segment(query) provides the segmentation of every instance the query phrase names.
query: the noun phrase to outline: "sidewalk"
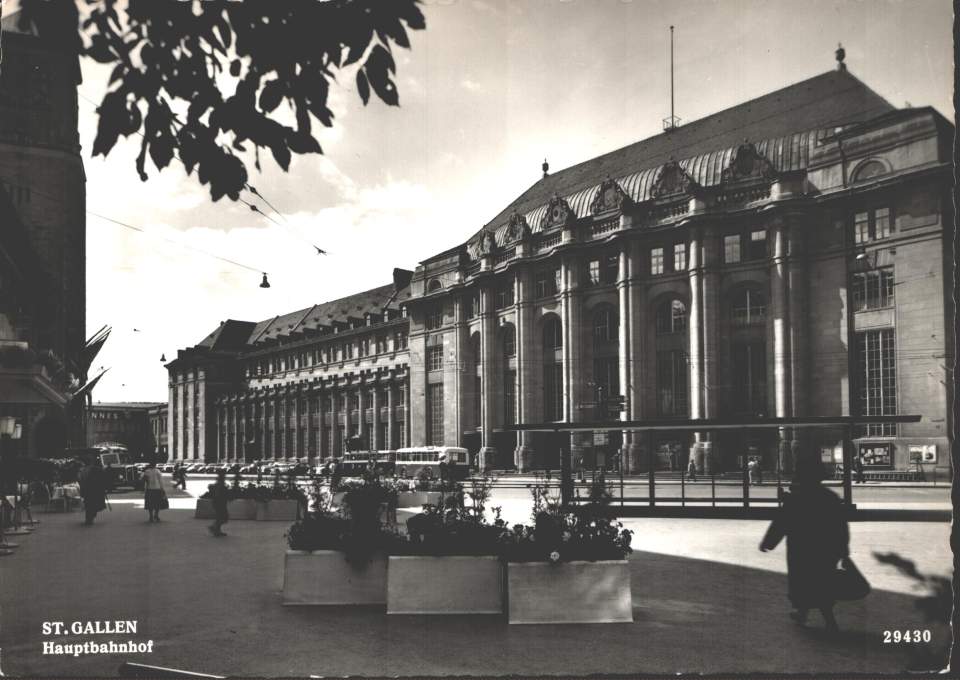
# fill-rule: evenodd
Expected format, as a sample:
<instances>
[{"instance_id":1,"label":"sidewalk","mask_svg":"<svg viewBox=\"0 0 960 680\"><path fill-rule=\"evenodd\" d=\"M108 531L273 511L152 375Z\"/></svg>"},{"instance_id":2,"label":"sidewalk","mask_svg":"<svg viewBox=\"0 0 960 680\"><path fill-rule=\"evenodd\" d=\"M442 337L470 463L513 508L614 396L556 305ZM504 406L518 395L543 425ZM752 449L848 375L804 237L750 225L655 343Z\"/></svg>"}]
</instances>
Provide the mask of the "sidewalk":
<instances>
[{"instance_id":1,"label":"sidewalk","mask_svg":"<svg viewBox=\"0 0 960 680\"><path fill-rule=\"evenodd\" d=\"M8 676L114 675L121 662L130 661L224 675L251 676L339 676L351 674L382 676L548 674L715 672L901 673L907 666L907 648L881 642L884 629L931 628L935 640L945 640L949 630L926 625L917 609L911 583L872 558L873 551L906 553L924 573L947 574L950 569L947 524L872 523L851 525L853 557L875 588L866 601L840 604L837 617L844 632L836 641L823 638L815 613L809 629L799 629L787 618L785 550L762 554L756 549L767 523L753 521L636 519L624 523L636 532L631 565L634 609L634 624L543 626L509 626L501 616L387 616L381 608L283 607L280 602L286 523L233 521L226 526L228 538L210 538L204 521L192 519L193 498L177 491L160 524L147 524L139 494L118 494L93 527L83 527L80 513L38 514L40 529L21 540L16 555L4 558L0 587L3 670ZM154 640L153 653L78 657L42 656L43 621L137 620L136 641ZM90 637L64 637L59 642L81 642Z\"/></svg>"}]
</instances>

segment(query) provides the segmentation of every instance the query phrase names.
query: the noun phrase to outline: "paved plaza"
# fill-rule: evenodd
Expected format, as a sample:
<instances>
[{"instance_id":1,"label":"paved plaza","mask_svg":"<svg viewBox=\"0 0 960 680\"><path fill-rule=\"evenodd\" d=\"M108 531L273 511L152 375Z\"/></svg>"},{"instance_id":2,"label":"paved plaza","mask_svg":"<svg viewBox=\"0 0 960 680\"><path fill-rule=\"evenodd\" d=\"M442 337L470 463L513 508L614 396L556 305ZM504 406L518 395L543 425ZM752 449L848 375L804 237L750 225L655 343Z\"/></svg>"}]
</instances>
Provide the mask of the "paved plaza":
<instances>
[{"instance_id":1,"label":"paved plaza","mask_svg":"<svg viewBox=\"0 0 960 680\"><path fill-rule=\"evenodd\" d=\"M949 629L929 626L918 611L912 582L876 560L871 553L894 551L916 562L921 572L948 575L951 567L947 523L852 523L852 556L875 588L866 601L840 604L836 612L843 634L836 640L822 636L818 614L812 613L810 629L800 629L787 618L785 549L763 554L756 550L767 523L743 520L633 519L624 523L636 532L631 558L634 617L633 624L509 626L501 616L387 616L381 608L329 607L283 607L280 602L286 522L230 521L226 539L209 537L205 521L193 519L194 497L207 483L197 478L184 492L175 492L160 524L147 524L140 493L117 494L93 527L82 526L80 513L35 513L42 523L33 535L16 537L21 547L0 562L0 642L3 672L8 676L114 676L123 660L216 674L244 676L463 675L706 672L900 672L908 666L907 646L883 643L884 630L930 628L935 641L946 641ZM56 642L153 640L152 653L68 657L42 654L44 621L136 620L136 635L64 636ZM496 494L492 503L504 505L512 519L526 520L521 489Z\"/></svg>"}]
</instances>

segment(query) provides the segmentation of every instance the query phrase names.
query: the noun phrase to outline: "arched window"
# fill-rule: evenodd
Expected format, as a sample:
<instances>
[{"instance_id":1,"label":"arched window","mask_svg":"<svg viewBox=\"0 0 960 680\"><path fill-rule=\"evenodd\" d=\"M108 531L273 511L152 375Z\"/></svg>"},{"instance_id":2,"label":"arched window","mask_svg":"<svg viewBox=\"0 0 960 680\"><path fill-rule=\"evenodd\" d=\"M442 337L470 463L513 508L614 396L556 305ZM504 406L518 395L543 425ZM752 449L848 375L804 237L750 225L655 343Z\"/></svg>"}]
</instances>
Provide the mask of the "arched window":
<instances>
[{"instance_id":1,"label":"arched window","mask_svg":"<svg viewBox=\"0 0 960 680\"><path fill-rule=\"evenodd\" d=\"M609 307L602 307L594 313L593 322L594 340L597 342L605 342L616 341L618 337L619 326L617 313Z\"/></svg>"},{"instance_id":2,"label":"arched window","mask_svg":"<svg viewBox=\"0 0 960 680\"><path fill-rule=\"evenodd\" d=\"M656 317L656 330L657 334L665 334L678 333L686 330L687 313L685 305L679 299L674 299L663 303L657 308Z\"/></svg>"},{"instance_id":3,"label":"arched window","mask_svg":"<svg viewBox=\"0 0 960 680\"><path fill-rule=\"evenodd\" d=\"M516 355L516 334L513 325L503 326L502 336L503 348L503 355L506 357L512 357Z\"/></svg>"},{"instance_id":4,"label":"arched window","mask_svg":"<svg viewBox=\"0 0 960 680\"><path fill-rule=\"evenodd\" d=\"M544 323L543 332L543 347L547 350L555 350L563 347L562 326L560 320L555 318L551 318Z\"/></svg>"},{"instance_id":5,"label":"arched window","mask_svg":"<svg viewBox=\"0 0 960 680\"><path fill-rule=\"evenodd\" d=\"M428 284L428 289L427 287L428 292L433 292L441 289L443 284L437 279L432 279Z\"/></svg>"},{"instance_id":6,"label":"arched window","mask_svg":"<svg viewBox=\"0 0 960 680\"><path fill-rule=\"evenodd\" d=\"M864 163L856 170L853 182L859 182L883 175L887 173L886 167L882 162L875 160L869 160Z\"/></svg>"},{"instance_id":7,"label":"arched window","mask_svg":"<svg viewBox=\"0 0 960 680\"><path fill-rule=\"evenodd\" d=\"M737 291L732 302L731 319L734 325L738 327L761 325L765 322L766 310L766 298L762 292L753 288L744 288Z\"/></svg>"}]
</instances>

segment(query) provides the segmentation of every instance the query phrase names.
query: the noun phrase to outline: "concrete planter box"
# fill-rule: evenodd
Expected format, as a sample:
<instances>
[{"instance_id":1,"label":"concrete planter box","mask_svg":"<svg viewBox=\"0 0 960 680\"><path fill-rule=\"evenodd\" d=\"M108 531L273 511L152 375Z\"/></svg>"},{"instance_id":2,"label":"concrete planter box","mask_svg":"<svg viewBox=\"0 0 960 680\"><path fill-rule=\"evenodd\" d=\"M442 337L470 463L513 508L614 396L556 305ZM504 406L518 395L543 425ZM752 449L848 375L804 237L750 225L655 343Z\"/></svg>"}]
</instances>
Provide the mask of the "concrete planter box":
<instances>
[{"instance_id":1,"label":"concrete planter box","mask_svg":"<svg viewBox=\"0 0 960 680\"><path fill-rule=\"evenodd\" d=\"M441 492L411 491L413 492L402 492L397 494L398 502L398 508L419 508L425 504L431 504L435 505L440 503L442 496Z\"/></svg>"},{"instance_id":2,"label":"concrete planter box","mask_svg":"<svg viewBox=\"0 0 960 680\"><path fill-rule=\"evenodd\" d=\"M229 501L227 506L228 516L229 520L253 520L257 518L257 511L256 502L252 499L238 499ZM211 499L197 499L195 518L202 519L214 519L215 515Z\"/></svg>"},{"instance_id":3,"label":"concrete planter box","mask_svg":"<svg viewBox=\"0 0 960 680\"><path fill-rule=\"evenodd\" d=\"M325 550L311 552L288 550L285 557L282 601L284 605L381 605L386 603L387 585L387 560L385 556L376 556L362 568L352 566L346 560L345 553Z\"/></svg>"},{"instance_id":4,"label":"concrete planter box","mask_svg":"<svg viewBox=\"0 0 960 680\"><path fill-rule=\"evenodd\" d=\"M609 623L632 622L632 602L629 564L626 560L593 562L581 561L553 564L545 562L509 563L507 567L509 624L556 623Z\"/></svg>"},{"instance_id":5,"label":"concrete planter box","mask_svg":"<svg viewBox=\"0 0 960 680\"><path fill-rule=\"evenodd\" d=\"M255 519L259 521L295 521L299 516L299 502L295 500L274 499L269 501L256 503L256 515Z\"/></svg>"},{"instance_id":6,"label":"concrete planter box","mask_svg":"<svg viewBox=\"0 0 960 680\"><path fill-rule=\"evenodd\" d=\"M387 614L499 614L503 612L503 565L496 556L390 556L387 583Z\"/></svg>"}]
</instances>

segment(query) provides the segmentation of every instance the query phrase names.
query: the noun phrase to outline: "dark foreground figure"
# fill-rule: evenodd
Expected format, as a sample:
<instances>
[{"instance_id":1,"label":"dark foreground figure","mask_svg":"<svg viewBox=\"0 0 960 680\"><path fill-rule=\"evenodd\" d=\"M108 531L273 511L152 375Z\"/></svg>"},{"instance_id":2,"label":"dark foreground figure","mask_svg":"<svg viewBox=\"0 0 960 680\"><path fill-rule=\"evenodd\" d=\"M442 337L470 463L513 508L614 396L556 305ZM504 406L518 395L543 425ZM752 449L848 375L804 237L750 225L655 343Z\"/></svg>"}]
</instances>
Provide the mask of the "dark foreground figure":
<instances>
[{"instance_id":1,"label":"dark foreground figure","mask_svg":"<svg viewBox=\"0 0 960 680\"><path fill-rule=\"evenodd\" d=\"M837 598L836 585L837 563L849 555L849 530L841 498L821 485L822 471L819 460L799 459L790 492L785 494L781 510L768 529L760 546L761 551L773 550L785 536L787 542L788 596L795 609L790 616L801 625L805 623L809 609L816 608L821 611L828 631L837 633L838 627L832 610Z\"/></svg>"},{"instance_id":2,"label":"dark foreground figure","mask_svg":"<svg viewBox=\"0 0 960 680\"><path fill-rule=\"evenodd\" d=\"M84 501L85 519L84 524L91 525L98 513L106 508L107 479L99 460L95 458L94 461L81 470L79 477L80 494Z\"/></svg>"}]
</instances>

